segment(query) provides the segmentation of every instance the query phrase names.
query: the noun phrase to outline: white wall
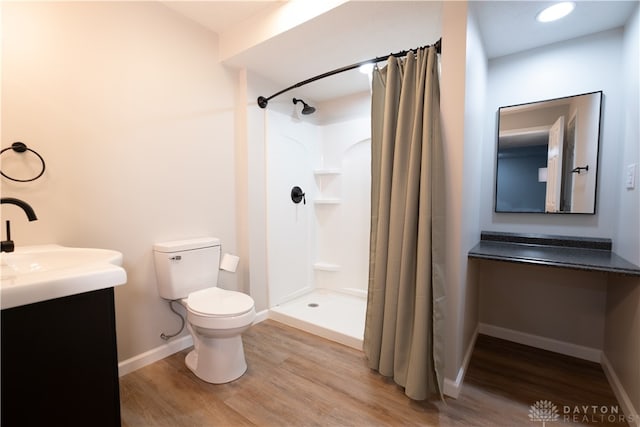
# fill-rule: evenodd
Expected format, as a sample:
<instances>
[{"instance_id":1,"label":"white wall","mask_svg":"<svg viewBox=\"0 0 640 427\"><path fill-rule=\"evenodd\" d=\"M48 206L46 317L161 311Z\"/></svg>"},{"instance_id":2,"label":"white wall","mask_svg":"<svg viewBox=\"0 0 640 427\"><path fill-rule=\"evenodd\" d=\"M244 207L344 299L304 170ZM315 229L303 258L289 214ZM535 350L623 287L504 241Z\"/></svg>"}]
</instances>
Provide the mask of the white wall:
<instances>
[{"instance_id":1,"label":"white wall","mask_svg":"<svg viewBox=\"0 0 640 427\"><path fill-rule=\"evenodd\" d=\"M317 250L315 260L327 262L340 266L338 271L315 270L315 286L330 289L351 288L366 292L368 288L371 180L371 139L370 112L366 110L366 116L321 126L322 132L322 158L318 159L317 168L338 169L340 174L316 175L317 197L339 198L340 204L315 205L315 219Z\"/></svg>"},{"instance_id":2,"label":"white wall","mask_svg":"<svg viewBox=\"0 0 640 427\"><path fill-rule=\"evenodd\" d=\"M640 263L640 191L624 189L624 172L627 164L640 163L638 143L639 135L638 109L640 104L638 60L639 48L638 26L640 11L638 7L624 29L613 30L493 60L489 64L487 99L482 161L481 228L487 230L606 237L614 239L614 251L636 264ZM533 340L556 349L597 360L601 349L605 371L626 415L635 416L632 425L640 425L637 414L640 407L640 315L640 281L636 278L612 274L600 274L491 262L480 262L480 318L483 328L517 339ZM558 97L603 89L604 96L596 215L561 215L495 214L493 210L497 110L500 106Z\"/></svg>"},{"instance_id":3,"label":"white wall","mask_svg":"<svg viewBox=\"0 0 640 427\"><path fill-rule=\"evenodd\" d=\"M254 300L256 311L259 312L268 309L268 284L267 232L266 165L266 111L257 106L257 97L278 89L253 73L242 70L247 77L242 83L246 88L245 98L238 98L239 109L244 109L246 113L246 125L245 143L247 147L247 168L246 175L240 179L247 180L247 190L248 198L247 202L248 234L247 239L249 272L250 294Z\"/></svg>"},{"instance_id":4,"label":"white wall","mask_svg":"<svg viewBox=\"0 0 640 427\"><path fill-rule=\"evenodd\" d=\"M595 354L604 347L604 320L606 300L606 274L580 271L576 270L551 268L544 266L518 264L492 261L482 261L480 268L480 306L481 320L483 324L573 344L596 350L576 355Z\"/></svg>"},{"instance_id":5,"label":"white wall","mask_svg":"<svg viewBox=\"0 0 640 427\"><path fill-rule=\"evenodd\" d=\"M269 306L275 306L311 290L313 286L311 265L315 257L314 212L313 200L315 196L313 171L316 161L320 157L321 133L316 126L305 121L306 116L296 114L299 110L291 103L289 114L283 114L274 110L267 111L266 151L267 155L267 239ZM294 186L299 186L306 194L306 203L301 202L296 205L291 199L291 191Z\"/></svg>"},{"instance_id":6,"label":"white wall","mask_svg":"<svg viewBox=\"0 0 640 427\"><path fill-rule=\"evenodd\" d=\"M610 274L607 291L604 355L618 382L615 389L619 401L626 406L627 414L636 413L635 426L640 426L640 330L640 278ZM622 170L629 163L640 164L640 126L639 122L640 90L639 84L640 68L640 6L638 6L626 26L623 43L624 58L622 83L625 89L624 102L623 145L621 162ZM615 239L617 253L640 266L640 188L637 184L634 190L623 189L620 196L617 231ZM624 182L624 173L618 175L618 184Z\"/></svg>"},{"instance_id":7,"label":"white wall","mask_svg":"<svg viewBox=\"0 0 640 427\"><path fill-rule=\"evenodd\" d=\"M477 178L481 176L486 165L478 161L482 155L482 130L484 126L487 80L487 57L484 49L476 20L471 8L467 21L467 39L466 70L473 70L466 73L465 118L464 178L463 229L463 251L460 255L463 268L466 272L466 285L464 298L461 302L465 313L462 339L464 355L470 353L478 323L478 307L479 289L477 264L468 262L467 252L477 243L480 230L480 219L478 213L484 202L481 198L481 181Z\"/></svg>"},{"instance_id":8,"label":"white wall","mask_svg":"<svg viewBox=\"0 0 640 427\"><path fill-rule=\"evenodd\" d=\"M621 115L622 124L620 129L621 137L620 157L613 187L619 189L620 196L616 224L614 245L616 252L635 264L640 266L640 141L640 67L639 63L640 49L640 22L640 6L638 6L626 26L623 43L623 63L621 69L622 74L620 79L623 87L623 105ZM626 173L626 167L631 164L636 164L635 189L631 190L624 188Z\"/></svg>"},{"instance_id":9,"label":"white wall","mask_svg":"<svg viewBox=\"0 0 640 427\"><path fill-rule=\"evenodd\" d=\"M360 107L359 101L352 105L353 98L337 100L318 105L316 113L306 116L299 114L301 107L289 103L288 108L281 104L280 111L268 110L266 114L267 237L268 279L268 303L270 308L318 287L331 289L354 288L366 291L368 283L368 251L370 205L370 116L354 118L347 112L352 106ZM294 204L290 198L290 191L295 184L306 192L306 203ZM325 117L334 117L337 122L326 123L313 117L323 112ZM331 110L343 110L348 119L332 116ZM340 173L321 174L314 171L325 169L335 170ZM322 204L325 199L337 199L339 203ZM316 263L326 266L315 268Z\"/></svg>"},{"instance_id":10,"label":"white wall","mask_svg":"<svg viewBox=\"0 0 640 427\"><path fill-rule=\"evenodd\" d=\"M617 275L611 275L609 280L606 304L606 313L605 336L603 360L614 391L618 400L624 408L627 415L636 414L635 423L630 424L636 427L640 426L640 338L640 286L640 280L636 277Z\"/></svg>"},{"instance_id":11,"label":"white wall","mask_svg":"<svg viewBox=\"0 0 640 427\"><path fill-rule=\"evenodd\" d=\"M622 57L621 44L622 31L617 29L490 60L487 91L487 99L482 157L482 163L487 166L482 170L481 226L483 230L589 236L613 238L617 214L618 195L621 189L619 178L619 152L621 138L623 89L620 83L620 70ZM494 202L497 111L499 107L590 92L600 90L604 92L600 153L596 215L575 215L513 214L493 212Z\"/></svg>"},{"instance_id":12,"label":"white wall","mask_svg":"<svg viewBox=\"0 0 640 427\"><path fill-rule=\"evenodd\" d=\"M274 93L281 89L280 85L276 84L253 72L241 70L245 77L241 83L245 86L238 100L238 110L244 110L246 133L241 143L246 144L247 166L246 174L240 175L239 180L247 180L247 211L248 232L244 244L248 245L249 282L250 292L258 312L267 310L270 305L269 294L270 258L273 254L268 254L269 238L268 200L269 186L267 175L270 168L268 154L268 134L272 133L280 138L286 138L287 131L286 127L294 127L303 116L306 128L316 123L316 114L309 116L298 115L295 123L292 114L295 108L291 101L293 97L304 98L304 93L294 90L271 100L265 110L257 106L257 98ZM294 130L294 139L304 138L304 134ZM272 113L278 114L275 120L268 120ZM280 162L280 166L287 168L287 164ZM286 258L288 254L275 255ZM302 107L298 105L297 112Z\"/></svg>"},{"instance_id":13,"label":"white wall","mask_svg":"<svg viewBox=\"0 0 640 427\"><path fill-rule=\"evenodd\" d=\"M477 306L477 264L468 262L467 252L477 241L480 234L478 216L480 199L478 199L479 187L478 177L481 173L482 165L478 160L484 105L486 70L486 59L475 21L466 2L444 2L443 7L443 43L441 59L441 100L442 132L445 150L446 220L447 243L445 276L447 305L445 345L446 349L445 384L445 393L456 397L459 392L464 373L465 358L471 349L472 339L478 323Z\"/></svg>"},{"instance_id":14,"label":"white wall","mask_svg":"<svg viewBox=\"0 0 640 427\"><path fill-rule=\"evenodd\" d=\"M2 195L19 197L31 203L40 219L28 224L23 214L3 205L2 217L13 221L13 236L18 245L48 243L117 249L123 253L129 283L116 289L116 319L120 361L163 344L159 333L176 331L180 323L157 294L151 247L154 242L209 234L221 238L224 251L235 252L236 244L234 164L234 77L218 63L216 36L155 2L11 2L2 2L2 148L21 140L41 153L47 162L46 176L30 184L18 184L2 179ZM228 273L221 276L223 287L244 288Z\"/></svg>"},{"instance_id":15,"label":"white wall","mask_svg":"<svg viewBox=\"0 0 640 427\"><path fill-rule=\"evenodd\" d=\"M619 195L622 189L619 170L621 161L622 140L623 87L621 83L622 45L622 29L616 29L549 46L499 58L489 61L489 72L483 153L482 191L481 222L484 230L602 237L615 238ZM493 213L495 152L496 112L500 106L560 97L600 90L604 91L596 215L557 215ZM607 275L594 274L589 277L553 270L549 273L525 268L509 268L500 264L483 265L480 300L480 318L482 323L583 346L596 351L601 350L604 344L605 310ZM555 305L532 304L531 301L554 297ZM582 327L591 333L584 335Z\"/></svg>"}]
</instances>

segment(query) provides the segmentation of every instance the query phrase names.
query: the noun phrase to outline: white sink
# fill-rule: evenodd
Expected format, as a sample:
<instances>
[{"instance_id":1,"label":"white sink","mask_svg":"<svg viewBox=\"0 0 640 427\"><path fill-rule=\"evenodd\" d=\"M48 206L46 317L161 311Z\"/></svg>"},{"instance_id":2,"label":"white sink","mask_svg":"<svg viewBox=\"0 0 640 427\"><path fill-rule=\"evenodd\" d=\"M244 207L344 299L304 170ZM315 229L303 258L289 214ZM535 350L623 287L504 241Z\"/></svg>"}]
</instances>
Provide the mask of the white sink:
<instances>
[{"instance_id":1,"label":"white sink","mask_svg":"<svg viewBox=\"0 0 640 427\"><path fill-rule=\"evenodd\" d=\"M122 253L112 250L88 248L74 248L52 244L48 245L17 247L14 253L1 253L0 258L1 276L0 301L2 309L10 308L61 297L122 285L127 281L126 271L122 268Z\"/></svg>"}]
</instances>

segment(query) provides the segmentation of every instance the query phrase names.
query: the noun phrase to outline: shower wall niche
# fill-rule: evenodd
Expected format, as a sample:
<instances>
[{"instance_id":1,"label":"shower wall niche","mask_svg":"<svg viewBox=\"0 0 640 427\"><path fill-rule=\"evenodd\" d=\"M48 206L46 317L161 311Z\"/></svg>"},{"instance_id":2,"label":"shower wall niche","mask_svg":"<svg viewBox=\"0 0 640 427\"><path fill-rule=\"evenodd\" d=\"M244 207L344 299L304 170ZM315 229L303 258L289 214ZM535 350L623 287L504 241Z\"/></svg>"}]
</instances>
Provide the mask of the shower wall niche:
<instances>
[{"instance_id":1,"label":"shower wall niche","mask_svg":"<svg viewBox=\"0 0 640 427\"><path fill-rule=\"evenodd\" d=\"M368 276L370 197L370 116L325 124L313 124L301 118L272 111L267 111L267 233L269 306L273 307L318 289L366 296ZM305 192L306 203L295 204L291 199L291 188L299 185Z\"/></svg>"}]
</instances>

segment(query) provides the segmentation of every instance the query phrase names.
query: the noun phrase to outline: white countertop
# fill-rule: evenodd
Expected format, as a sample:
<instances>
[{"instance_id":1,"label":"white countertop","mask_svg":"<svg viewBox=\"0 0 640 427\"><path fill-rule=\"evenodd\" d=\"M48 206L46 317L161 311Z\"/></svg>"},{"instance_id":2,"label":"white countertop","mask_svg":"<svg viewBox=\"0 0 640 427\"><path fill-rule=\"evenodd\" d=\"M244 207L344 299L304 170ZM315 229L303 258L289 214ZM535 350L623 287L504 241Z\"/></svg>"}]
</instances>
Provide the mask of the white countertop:
<instances>
[{"instance_id":1,"label":"white countertop","mask_svg":"<svg viewBox=\"0 0 640 427\"><path fill-rule=\"evenodd\" d=\"M5 309L121 285L127 282L126 272L122 267L122 253L106 249L66 247L54 244L44 245L17 247L14 252L0 254L1 275L0 302L1 308Z\"/></svg>"}]
</instances>

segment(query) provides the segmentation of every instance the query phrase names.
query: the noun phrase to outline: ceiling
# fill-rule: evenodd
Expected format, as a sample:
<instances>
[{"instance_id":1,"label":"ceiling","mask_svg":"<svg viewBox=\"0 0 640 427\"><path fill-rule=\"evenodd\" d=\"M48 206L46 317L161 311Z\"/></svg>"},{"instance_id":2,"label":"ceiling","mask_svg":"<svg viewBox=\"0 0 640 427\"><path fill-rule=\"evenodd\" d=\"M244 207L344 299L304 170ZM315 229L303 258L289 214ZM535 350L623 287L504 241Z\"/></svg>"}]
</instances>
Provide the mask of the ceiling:
<instances>
[{"instance_id":1,"label":"ceiling","mask_svg":"<svg viewBox=\"0 0 640 427\"><path fill-rule=\"evenodd\" d=\"M255 15L266 12L272 8L280 6L286 0L212 0L206 1L171 0L167 1L162 1L166 6L212 30L219 34Z\"/></svg>"},{"instance_id":2,"label":"ceiling","mask_svg":"<svg viewBox=\"0 0 640 427\"><path fill-rule=\"evenodd\" d=\"M398 0L376 1L352 0L284 33L276 36L225 61L227 65L247 68L284 89L308 78L348 65L396 52L430 44L439 39L442 33L442 1L402 1ZM469 6L473 9L488 58L494 58L622 26L638 4L638 0L620 1L578 1L575 11L563 20L546 24L535 22L535 14L554 1L471 1ZM271 0L257 1L164 1L165 5L219 34L248 19L281 6L284 2ZM315 101L322 101L368 90L368 77L354 70L304 86L304 96Z\"/></svg>"},{"instance_id":3,"label":"ceiling","mask_svg":"<svg viewBox=\"0 0 640 427\"><path fill-rule=\"evenodd\" d=\"M547 6L558 2L555 1L474 1L470 3L475 13L483 40L487 57L493 58L547 45L554 43L623 26L631 14L634 8L638 6L638 0L618 1L584 1L576 1L576 7L572 13L561 20L544 24L536 21L535 16Z\"/></svg>"}]
</instances>

